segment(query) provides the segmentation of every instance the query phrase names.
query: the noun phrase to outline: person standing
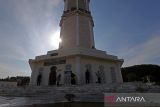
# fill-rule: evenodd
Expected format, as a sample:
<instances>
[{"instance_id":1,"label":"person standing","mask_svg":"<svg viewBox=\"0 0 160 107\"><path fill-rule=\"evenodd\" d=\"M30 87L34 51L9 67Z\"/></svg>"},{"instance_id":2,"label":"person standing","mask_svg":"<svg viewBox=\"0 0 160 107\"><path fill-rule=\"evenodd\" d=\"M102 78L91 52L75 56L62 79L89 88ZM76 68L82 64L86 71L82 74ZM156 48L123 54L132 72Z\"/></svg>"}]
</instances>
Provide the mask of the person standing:
<instances>
[{"instance_id":1,"label":"person standing","mask_svg":"<svg viewBox=\"0 0 160 107\"><path fill-rule=\"evenodd\" d=\"M85 75L86 80L86 84L89 84L90 82L90 73L88 69L87 68Z\"/></svg>"},{"instance_id":2,"label":"person standing","mask_svg":"<svg viewBox=\"0 0 160 107\"><path fill-rule=\"evenodd\" d=\"M57 77L57 86L59 86L60 85L61 75L60 73Z\"/></svg>"},{"instance_id":3,"label":"person standing","mask_svg":"<svg viewBox=\"0 0 160 107\"><path fill-rule=\"evenodd\" d=\"M41 84L41 82L42 76L40 72L37 78L37 86L40 86Z\"/></svg>"}]
</instances>

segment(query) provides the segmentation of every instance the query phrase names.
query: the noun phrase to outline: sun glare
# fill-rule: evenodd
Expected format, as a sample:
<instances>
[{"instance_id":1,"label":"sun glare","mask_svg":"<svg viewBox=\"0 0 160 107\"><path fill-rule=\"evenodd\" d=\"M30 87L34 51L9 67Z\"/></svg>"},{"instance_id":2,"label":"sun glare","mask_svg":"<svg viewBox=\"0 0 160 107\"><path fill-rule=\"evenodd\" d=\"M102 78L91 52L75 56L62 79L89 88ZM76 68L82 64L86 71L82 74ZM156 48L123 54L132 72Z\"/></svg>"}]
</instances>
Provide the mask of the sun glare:
<instances>
[{"instance_id":1,"label":"sun glare","mask_svg":"<svg viewBox=\"0 0 160 107\"><path fill-rule=\"evenodd\" d=\"M57 31L52 34L51 33L50 40L50 45L54 47L54 48L58 48L60 42L62 41L60 37L60 31L58 29Z\"/></svg>"}]
</instances>

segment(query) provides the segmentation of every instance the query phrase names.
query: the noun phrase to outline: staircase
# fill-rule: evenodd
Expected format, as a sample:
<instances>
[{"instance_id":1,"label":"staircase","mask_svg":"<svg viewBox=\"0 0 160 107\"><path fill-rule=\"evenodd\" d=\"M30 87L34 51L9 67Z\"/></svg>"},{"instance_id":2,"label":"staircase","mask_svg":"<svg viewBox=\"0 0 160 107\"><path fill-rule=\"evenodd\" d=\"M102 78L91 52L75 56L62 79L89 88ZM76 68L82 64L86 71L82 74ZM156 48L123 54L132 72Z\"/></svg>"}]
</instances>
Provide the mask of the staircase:
<instances>
[{"instance_id":1,"label":"staircase","mask_svg":"<svg viewBox=\"0 0 160 107\"><path fill-rule=\"evenodd\" d=\"M131 83L127 84L91 84L83 85L77 86L79 85L71 86L63 86L59 87L55 86L50 87L48 86L29 86L25 88L21 87L10 87L0 88L0 96L4 96L19 97L24 97L26 101L26 103L30 102L35 103L49 103L62 102L66 102L67 100L65 97L66 94L71 94L75 96L74 101L83 102L103 102L104 98L104 93L112 92L116 93L118 92L129 93L136 92L136 85L130 84ZM148 90L148 92L160 92L160 87L158 86L156 87L150 87ZM142 87L143 87L143 85L139 85ZM146 88L145 84L144 87L145 88Z\"/></svg>"}]
</instances>

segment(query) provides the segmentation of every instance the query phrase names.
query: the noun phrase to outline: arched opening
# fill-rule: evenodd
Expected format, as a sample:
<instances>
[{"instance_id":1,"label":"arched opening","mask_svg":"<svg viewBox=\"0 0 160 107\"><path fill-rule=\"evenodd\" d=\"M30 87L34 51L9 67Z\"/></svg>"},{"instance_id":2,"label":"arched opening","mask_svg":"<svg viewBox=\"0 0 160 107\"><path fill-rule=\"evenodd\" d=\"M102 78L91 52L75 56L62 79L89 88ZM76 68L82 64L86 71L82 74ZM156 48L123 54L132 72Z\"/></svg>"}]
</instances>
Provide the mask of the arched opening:
<instances>
[{"instance_id":1,"label":"arched opening","mask_svg":"<svg viewBox=\"0 0 160 107\"><path fill-rule=\"evenodd\" d=\"M96 83L102 84L100 83L105 83L105 79L104 66L100 65L99 68L99 69L96 73L97 78L97 82Z\"/></svg>"},{"instance_id":2,"label":"arched opening","mask_svg":"<svg viewBox=\"0 0 160 107\"><path fill-rule=\"evenodd\" d=\"M49 85L56 85L56 72L57 68L58 67L55 66L51 67L49 77Z\"/></svg>"},{"instance_id":3,"label":"arched opening","mask_svg":"<svg viewBox=\"0 0 160 107\"><path fill-rule=\"evenodd\" d=\"M91 81L91 66L92 65L88 64L84 67L86 67L85 76L86 85L87 83L88 85Z\"/></svg>"},{"instance_id":4,"label":"arched opening","mask_svg":"<svg viewBox=\"0 0 160 107\"><path fill-rule=\"evenodd\" d=\"M86 84L89 84L90 82L90 73L88 69L87 68L85 74Z\"/></svg>"}]
</instances>

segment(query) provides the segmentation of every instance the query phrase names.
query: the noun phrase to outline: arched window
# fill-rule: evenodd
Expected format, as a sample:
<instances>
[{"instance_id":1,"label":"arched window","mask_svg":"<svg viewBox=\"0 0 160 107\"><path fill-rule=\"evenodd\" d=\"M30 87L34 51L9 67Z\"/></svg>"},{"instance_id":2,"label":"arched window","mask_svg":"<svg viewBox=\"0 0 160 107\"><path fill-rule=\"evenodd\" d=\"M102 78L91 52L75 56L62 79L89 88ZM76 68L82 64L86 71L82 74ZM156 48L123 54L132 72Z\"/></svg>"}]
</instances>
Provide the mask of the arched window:
<instances>
[{"instance_id":1,"label":"arched window","mask_svg":"<svg viewBox=\"0 0 160 107\"><path fill-rule=\"evenodd\" d=\"M105 74L104 67L105 66L101 65L99 66L99 70L101 74L101 83L105 83Z\"/></svg>"},{"instance_id":2,"label":"arched window","mask_svg":"<svg viewBox=\"0 0 160 107\"><path fill-rule=\"evenodd\" d=\"M49 85L56 85L56 78L57 74L56 73L57 68L58 67L55 66L51 67L49 77Z\"/></svg>"},{"instance_id":3,"label":"arched window","mask_svg":"<svg viewBox=\"0 0 160 107\"><path fill-rule=\"evenodd\" d=\"M78 0L78 7L79 9L86 10L86 0Z\"/></svg>"},{"instance_id":4,"label":"arched window","mask_svg":"<svg viewBox=\"0 0 160 107\"><path fill-rule=\"evenodd\" d=\"M76 1L78 0L68 0L67 6L68 4L68 10L73 10L77 9L77 2Z\"/></svg>"}]
</instances>

